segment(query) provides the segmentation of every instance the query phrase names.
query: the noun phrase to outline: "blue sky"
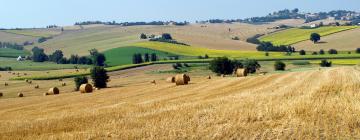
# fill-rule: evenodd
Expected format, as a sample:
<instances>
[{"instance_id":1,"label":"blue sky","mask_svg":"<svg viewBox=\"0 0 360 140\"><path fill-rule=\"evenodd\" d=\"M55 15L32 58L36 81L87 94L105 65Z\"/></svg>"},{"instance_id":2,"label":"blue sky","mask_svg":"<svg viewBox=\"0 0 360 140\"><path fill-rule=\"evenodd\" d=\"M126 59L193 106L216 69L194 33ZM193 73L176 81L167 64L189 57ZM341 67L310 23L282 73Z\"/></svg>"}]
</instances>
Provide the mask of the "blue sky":
<instances>
[{"instance_id":1,"label":"blue sky","mask_svg":"<svg viewBox=\"0 0 360 140\"><path fill-rule=\"evenodd\" d=\"M289 9L298 8L302 11L311 12L338 10L351 10L360 11L360 0L1 0L0 15L0 28L29 27L41 27L52 24L61 25L71 25L78 21L97 20L106 21L110 21L114 20L119 22L128 21L147 21L160 20L191 21L218 18L222 19L243 18L255 16L262 16L274 11L287 8Z\"/></svg>"}]
</instances>

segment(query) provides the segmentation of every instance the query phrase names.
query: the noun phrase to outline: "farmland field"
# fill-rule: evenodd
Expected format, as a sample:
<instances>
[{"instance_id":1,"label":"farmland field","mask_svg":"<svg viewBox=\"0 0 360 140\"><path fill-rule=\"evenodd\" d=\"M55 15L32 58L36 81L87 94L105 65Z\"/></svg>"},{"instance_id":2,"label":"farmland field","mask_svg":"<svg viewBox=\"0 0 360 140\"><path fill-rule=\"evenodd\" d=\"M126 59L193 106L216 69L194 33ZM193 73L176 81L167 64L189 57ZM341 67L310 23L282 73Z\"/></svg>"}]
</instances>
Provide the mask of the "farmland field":
<instances>
[{"instance_id":1,"label":"farmland field","mask_svg":"<svg viewBox=\"0 0 360 140\"><path fill-rule=\"evenodd\" d=\"M144 56L145 53L147 53L150 55L153 53L157 54L159 60L163 60L164 58L168 58L168 56L177 56L175 55L170 53L159 51L154 50L145 48L133 47L119 47L121 48L117 48L109 50L104 52L105 55L107 60L106 62L108 66L114 66L121 65L132 64L132 58L133 54L138 53L142 54Z\"/></svg>"},{"instance_id":2,"label":"farmland field","mask_svg":"<svg viewBox=\"0 0 360 140\"><path fill-rule=\"evenodd\" d=\"M16 34L12 33L9 33L4 31L0 31L0 42L8 42L21 44L27 41L32 42L33 42L37 39L36 37L21 35Z\"/></svg>"},{"instance_id":3,"label":"farmland field","mask_svg":"<svg viewBox=\"0 0 360 140\"><path fill-rule=\"evenodd\" d=\"M188 138L201 139L230 139L234 138L253 139L277 139L298 139L306 138L329 139L352 139L360 136L360 132L356 125L360 115L358 106L360 77L359 72L356 67L342 67L326 69L274 74L263 76L252 76L244 78L227 77L223 78L214 76L211 80L205 78L208 72L197 73L191 73L192 79L191 84L187 86L178 86L165 82L165 78L172 74L145 74L145 71L153 71L159 69L165 70L172 67L167 66L155 67L151 66L145 69L130 70L112 74L111 88L99 90L92 94L81 94L71 91L72 86L60 87L62 94L55 96L39 97L49 86L41 88L38 93L25 93L25 98L0 99L0 117L1 126L0 139L47 139L51 138L58 139L101 139L108 138L119 139L123 138L134 139L140 138L157 139L167 138L174 139L184 139ZM26 83L13 83L15 87L26 86ZM150 84L149 80L157 80L157 85ZM51 81L52 86L59 85L59 82ZM41 80L34 82L41 84ZM72 81L64 80L70 84ZM28 89L33 88L29 84Z\"/></svg>"},{"instance_id":4,"label":"farmland field","mask_svg":"<svg viewBox=\"0 0 360 140\"><path fill-rule=\"evenodd\" d=\"M22 57L29 55L31 55L29 54L31 53L26 50L19 50L7 48L0 48L0 57L12 57L17 58L19 56L24 56Z\"/></svg>"},{"instance_id":5,"label":"farmland field","mask_svg":"<svg viewBox=\"0 0 360 140\"><path fill-rule=\"evenodd\" d=\"M90 66L85 65L81 65L63 64L57 64L50 62L41 62L43 63L28 61L16 61L16 58L8 58L0 57L0 67L10 67L14 70L31 71L36 71L49 70L68 69L72 69L76 66L80 68L87 68Z\"/></svg>"},{"instance_id":6,"label":"farmland field","mask_svg":"<svg viewBox=\"0 0 360 140\"><path fill-rule=\"evenodd\" d=\"M319 33L321 36L325 36L340 32L357 28L356 26L340 26L336 27L332 26L327 26L329 27L321 27L313 29L306 29L294 28L278 32L265 36L261 37L260 40L266 42L271 42L275 45L291 45L300 42L304 41L309 40L311 32L312 33Z\"/></svg>"},{"instance_id":7,"label":"farmland field","mask_svg":"<svg viewBox=\"0 0 360 140\"><path fill-rule=\"evenodd\" d=\"M303 49L307 51L318 51L321 49L327 50L331 49L335 49L345 51L354 51L357 49L355 48L360 48L360 38L359 40L360 32L360 28L358 28L352 30L338 33L327 36L321 38L321 43L314 44L313 42L309 41L304 41L293 45L297 50Z\"/></svg>"},{"instance_id":8,"label":"farmland field","mask_svg":"<svg viewBox=\"0 0 360 140\"><path fill-rule=\"evenodd\" d=\"M61 29L57 29L55 28L53 29L29 29L13 30L6 30L5 32L21 35L35 37L49 37L61 34Z\"/></svg>"}]
</instances>

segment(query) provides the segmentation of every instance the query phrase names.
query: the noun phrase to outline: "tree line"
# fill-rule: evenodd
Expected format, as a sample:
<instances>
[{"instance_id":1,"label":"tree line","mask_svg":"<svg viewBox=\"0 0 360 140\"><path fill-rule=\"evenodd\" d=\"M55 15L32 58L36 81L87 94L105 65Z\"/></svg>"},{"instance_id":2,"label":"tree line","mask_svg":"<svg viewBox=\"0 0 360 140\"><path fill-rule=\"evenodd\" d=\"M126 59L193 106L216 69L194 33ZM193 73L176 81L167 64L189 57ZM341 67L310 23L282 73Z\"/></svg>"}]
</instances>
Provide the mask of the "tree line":
<instances>
[{"instance_id":1,"label":"tree line","mask_svg":"<svg viewBox=\"0 0 360 140\"><path fill-rule=\"evenodd\" d=\"M158 57L156 53L151 53L153 54L145 53L142 57L142 54L140 53L135 53L132 58L133 64L138 64L146 62L151 62L149 61L153 62L158 61Z\"/></svg>"},{"instance_id":2,"label":"tree line","mask_svg":"<svg viewBox=\"0 0 360 140\"><path fill-rule=\"evenodd\" d=\"M24 48L24 46L16 43L2 42L0 42L0 48L9 48L19 50L23 50Z\"/></svg>"}]
</instances>

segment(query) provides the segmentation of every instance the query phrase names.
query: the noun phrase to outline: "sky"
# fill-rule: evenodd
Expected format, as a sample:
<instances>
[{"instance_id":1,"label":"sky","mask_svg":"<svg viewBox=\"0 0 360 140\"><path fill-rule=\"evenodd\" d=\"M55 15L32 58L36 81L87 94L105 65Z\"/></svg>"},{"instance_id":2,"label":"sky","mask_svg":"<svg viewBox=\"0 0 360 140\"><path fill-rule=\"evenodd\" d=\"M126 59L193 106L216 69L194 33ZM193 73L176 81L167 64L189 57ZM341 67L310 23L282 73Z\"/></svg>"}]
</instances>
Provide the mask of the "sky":
<instances>
[{"instance_id":1,"label":"sky","mask_svg":"<svg viewBox=\"0 0 360 140\"><path fill-rule=\"evenodd\" d=\"M43 27L54 24L62 26L72 25L76 22L83 21L95 21L93 20L122 22L129 21L171 21L191 21L213 19L236 19L257 16L263 16L278 10L299 8L301 12L315 12L337 10L351 10L360 12L360 0L0 0L0 28L24 28Z\"/></svg>"}]
</instances>

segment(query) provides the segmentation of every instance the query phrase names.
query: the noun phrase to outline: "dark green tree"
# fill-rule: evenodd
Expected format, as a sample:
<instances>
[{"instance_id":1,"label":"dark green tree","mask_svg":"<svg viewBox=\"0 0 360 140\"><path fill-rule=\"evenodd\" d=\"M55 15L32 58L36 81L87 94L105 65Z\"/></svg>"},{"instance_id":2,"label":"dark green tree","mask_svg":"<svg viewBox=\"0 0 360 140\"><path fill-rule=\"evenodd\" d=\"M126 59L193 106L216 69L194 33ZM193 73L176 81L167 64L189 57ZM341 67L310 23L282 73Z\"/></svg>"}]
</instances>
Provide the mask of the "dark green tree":
<instances>
[{"instance_id":1,"label":"dark green tree","mask_svg":"<svg viewBox=\"0 0 360 140\"><path fill-rule=\"evenodd\" d=\"M56 50L53 54L49 56L50 61L52 61L56 63L61 63L59 61L64 58L62 57L64 56L62 51L60 50Z\"/></svg>"},{"instance_id":2,"label":"dark green tree","mask_svg":"<svg viewBox=\"0 0 360 140\"><path fill-rule=\"evenodd\" d=\"M147 38L146 34L142 33L140 36L140 39L147 39Z\"/></svg>"},{"instance_id":3,"label":"dark green tree","mask_svg":"<svg viewBox=\"0 0 360 140\"><path fill-rule=\"evenodd\" d=\"M44 49L38 47L34 47L32 50L32 55L33 53L32 58L32 60L35 62L43 62L48 60L48 56L44 53Z\"/></svg>"},{"instance_id":4,"label":"dark green tree","mask_svg":"<svg viewBox=\"0 0 360 140\"><path fill-rule=\"evenodd\" d=\"M286 67L286 64L284 62L280 61L276 61L274 65L274 69L277 71L284 71Z\"/></svg>"},{"instance_id":5,"label":"dark green tree","mask_svg":"<svg viewBox=\"0 0 360 140\"><path fill-rule=\"evenodd\" d=\"M304 50L300 50L299 53L301 55L306 55L306 51Z\"/></svg>"},{"instance_id":6,"label":"dark green tree","mask_svg":"<svg viewBox=\"0 0 360 140\"><path fill-rule=\"evenodd\" d=\"M325 52L322 48L319 52L320 55L324 55L325 53Z\"/></svg>"},{"instance_id":7,"label":"dark green tree","mask_svg":"<svg viewBox=\"0 0 360 140\"><path fill-rule=\"evenodd\" d=\"M320 34L316 33L312 33L310 36L310 40L314 42L314 43L318 43L316 42L320 41L321 37Z\"/></svg>"},{"instance_id":8,"label":"dark green tree","mask_svg":"<svg viewBox=\"0 0 360 140\"><path fill-rule=\"evenodd\" d=\"M144 60L145 62L149 62L150 61L150 57L148 53L145 53L144 56Z\"/></svg>"},{"instance_id":9,"label":"dark green tree","mask_svg":"<svg viewBox=\"0 0 360 140\"><path fill-rule=\"evenodd\" d=\"M157 53L152 53L151 56L151 61L153 61L153 62L158 60L158 58L156 54Z\"/></svg>"},{"instance_id":10,"label":"dark green tree","mask_svg":"<svg viewBox=\"0 0 360 140\"><path fill-rule=\"evenodd\" d=\"M172 34L167 33L163 33L162 35L162 39L168 40L172 40L173 39L171 35Z\"/></svg>"},{"instance_id":11,"label":"dark green tree","mask_svg":"<svg viewBox=\"0 0 360 140\"><path fill-rule=\"evenodd\" d=\"M332 66L332 62L330 61L325 60L321 60L320 66L323 67L331 67Z\"/></svg>"},{"instance_id":12,"label":"dark green tree","mask_svg":"<svg viewBox=\"0 0 360 140\"><path fill-rule=\"evenodd\" d=\"M261 66L258 62L258 61L251 59L247 59L242 62L244 68L247 69L248 72L251 73L255 73L259 68L260 70Z\"/></svg>"},{"instance_id":13,"label":"dark green tree","mask_svg":"<svg viewBox=\"0 0 360 140\"><path fill-rule=\"evenodd\" d=\"M96 66L92 68L90 74L91 72L91 77L95 87L100 88L106 88L107 86L107 84L109 77L107 74L107 72L104 68L99 66Z\"/></svg>"},{"instance_id":14,"label":"dark green tree","mask_svg":"<svg viewBox=\"0 0 360 140\"><path fill-rule=\"evenodd\" d=\"M221 57L213 59L210 63L210 65L209 69L213 72L219 74L229 74L233 73L234 69L234 66L231 60L226 57Z\"/></svg>"}]
</instances>

